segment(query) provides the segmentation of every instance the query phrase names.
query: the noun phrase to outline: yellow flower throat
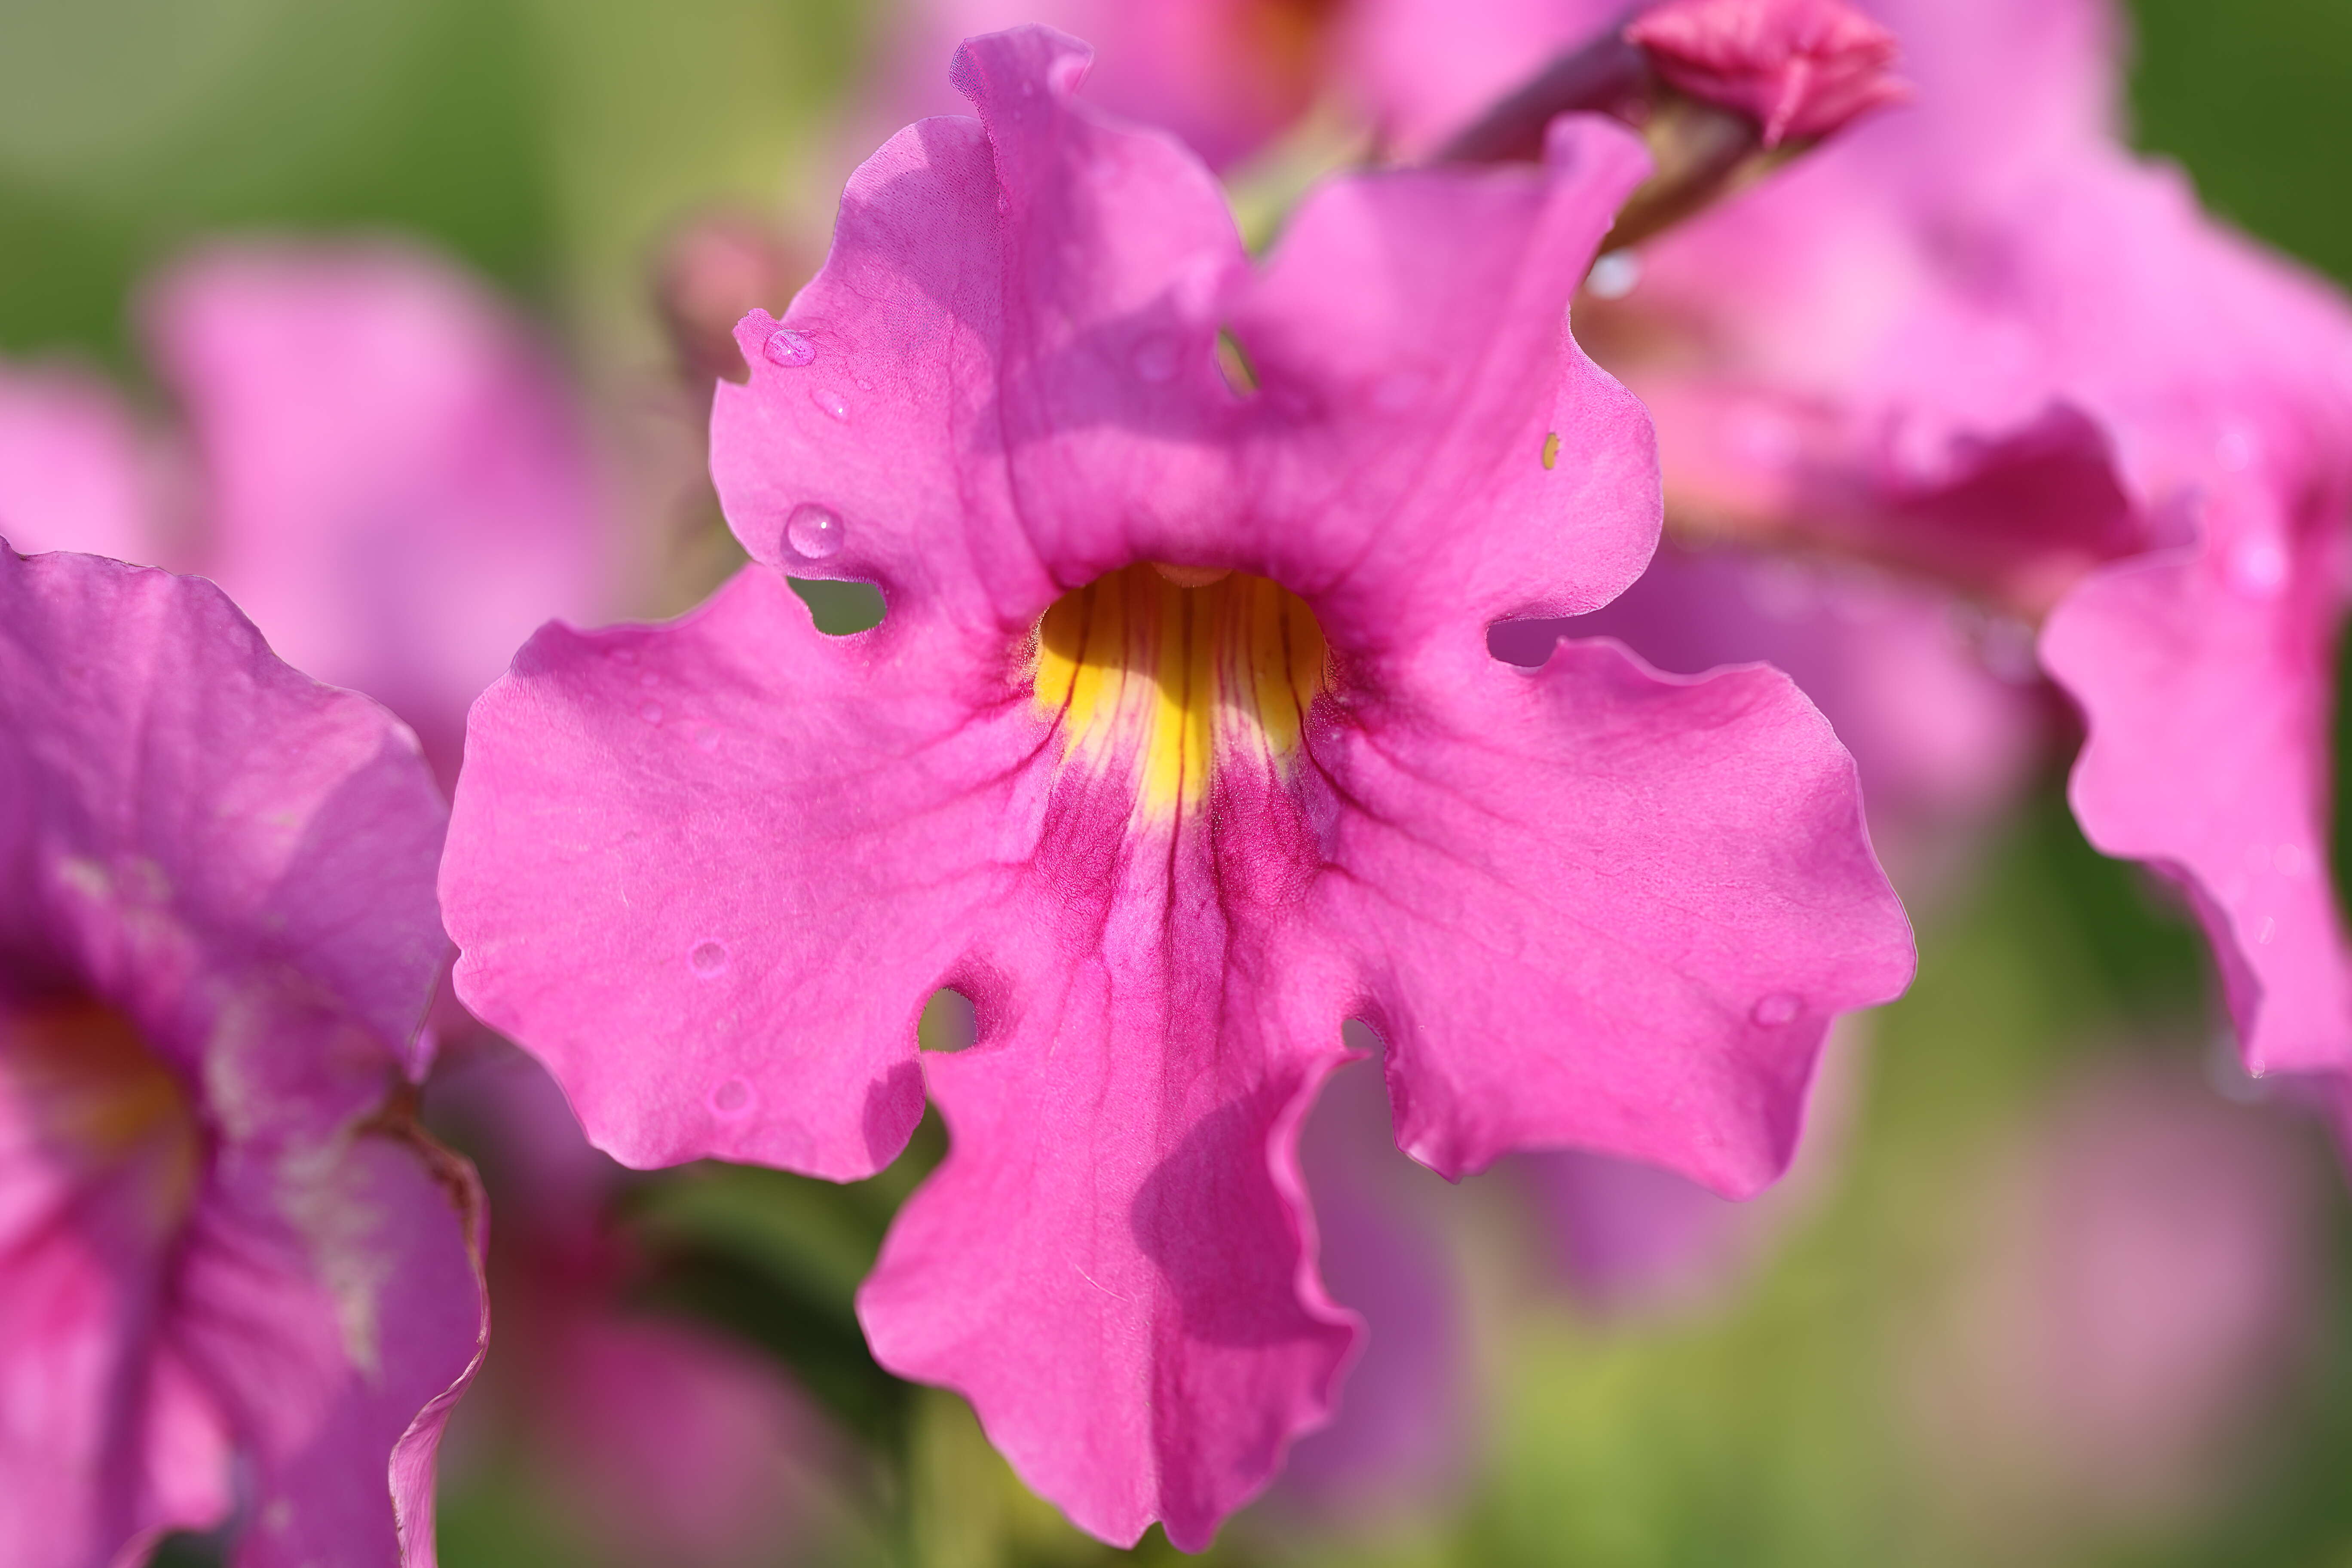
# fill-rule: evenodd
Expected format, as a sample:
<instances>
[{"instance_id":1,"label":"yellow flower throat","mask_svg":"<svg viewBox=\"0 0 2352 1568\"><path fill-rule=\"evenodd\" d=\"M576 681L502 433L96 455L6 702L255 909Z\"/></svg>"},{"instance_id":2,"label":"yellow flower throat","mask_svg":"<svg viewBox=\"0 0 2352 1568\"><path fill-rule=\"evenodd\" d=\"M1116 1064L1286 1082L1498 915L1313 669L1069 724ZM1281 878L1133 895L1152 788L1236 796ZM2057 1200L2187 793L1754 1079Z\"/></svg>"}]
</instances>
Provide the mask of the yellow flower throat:
<instances>
[{"instance_id":1,"label":"yellow flower throat","mask_svg":"<svg viewBox=\"0 0 2352 1568\"><path fill-rule=\"evenodd\" d=\"M1286 772L1299 747L1312 702L1328 686L1326 643L1306 604L1269 580L1234 573L1200 582L1202 574L1143 563L1122 568L1059 598L1043 616L1038 632L1034 698L1042 714L1061 728L1064 760L1103 771L1132 767L1138 781L1138 810L1154 820L1171 818L1206 802L1213 769L1255 763Z\"/></svg>"}]
</instances>

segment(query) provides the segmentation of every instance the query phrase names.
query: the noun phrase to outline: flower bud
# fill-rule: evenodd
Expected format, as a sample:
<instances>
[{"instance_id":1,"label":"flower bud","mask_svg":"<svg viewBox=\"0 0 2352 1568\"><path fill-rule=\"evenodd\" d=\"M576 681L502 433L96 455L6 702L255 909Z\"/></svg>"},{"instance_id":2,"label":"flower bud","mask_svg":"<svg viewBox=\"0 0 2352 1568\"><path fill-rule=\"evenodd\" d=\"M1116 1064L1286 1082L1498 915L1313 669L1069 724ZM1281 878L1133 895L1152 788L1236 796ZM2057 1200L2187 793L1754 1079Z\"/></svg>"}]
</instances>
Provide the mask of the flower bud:
<instances>
[{"instance_id":1,"label":"flower bud","mask_svg":"<svg viewBox=\"0 0 2352 1568\"><path fill-rule=\"evenodd\" d=\"M1897 48L1892 33L1840 0L1670 0L1639 16L1624 29L1623 38L1644 50L1653 68L1674 89L1711 105L1739 111L1758 123L1761 146L1769 151L1789 139L1816 139L1834 132L1862 114L1902 99L1908 89L1889 71Z\"/></svg>"}]
</instances>

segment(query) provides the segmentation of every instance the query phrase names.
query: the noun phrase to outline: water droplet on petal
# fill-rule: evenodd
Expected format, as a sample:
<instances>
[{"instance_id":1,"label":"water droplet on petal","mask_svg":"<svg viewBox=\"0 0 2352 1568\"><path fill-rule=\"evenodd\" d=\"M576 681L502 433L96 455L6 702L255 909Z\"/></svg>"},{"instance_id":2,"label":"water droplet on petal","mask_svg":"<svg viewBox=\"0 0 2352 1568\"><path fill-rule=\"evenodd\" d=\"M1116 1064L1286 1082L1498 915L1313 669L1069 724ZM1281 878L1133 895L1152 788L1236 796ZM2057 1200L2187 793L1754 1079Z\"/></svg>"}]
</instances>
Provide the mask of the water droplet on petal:
<instances>
[{"instance_id":1,"label":"water droplet on petal","mask_svg":"<svg viewBox=\"0 0 2352 1568\"><path fill-rule=\"evenodd\" d=\"M816 356L816 346L804 333L781 326L770 333L763 346L764 356L772 363L782 368L798 368L809 364Z\"/></svg>"},{"instance_id":2,"label":"water droplet on petal","mask_svg":"<svg viewBox=\"0 0 2352 1568\"><path fill-rule=\"evenodd\" d=\"M638 711L642 720L650 724L659 724L664 717L664 710L658 703L648 701L641 705Z\"/></svg>"},{"instance_id":3,"label":"water droplet on petal","mask_svg":"<svg viewBox=\"0 0 2352 1568\"><path fill-rule=\"evenodd\" d=\"M697 748L706 752L715 752L719 748L720 740L718 731L707 725L697 730L692 741Z\"/></svg>"},{"instance_id":4,"label":"water droplet on petal","mask_svg":"<svg viewBox=\"0 0 2352 1568\"><path fill-rule=\"evenodd\" d=\"M1786 993L1773 993L1758 1001L1753 1007L1751 1016L1755 1023L1764 1027L1780 1027L1794 1021L1801 1010L1801 1004L1798 996Z\"/></svg>"},{"instance_id":5,"label":"water droplet on petal","mask_svg":"<svg viewBox=\"0 0 2352 1568\"><path fill-rule=\"evenodd\" d=\"M803 503L794 509L788 518L784 531L785 542L795 553L807 560L824 560L838 553L845 540L844 525L838 514L824 507L813 503Z\"/></svg>"},{"instance_id":6,"label":"water droplet on petal","mask_svg":"<svg viewBox=\"0 0 2352 1568\"><path fill-rule=\"evenodd\" d=\"M2214 451L2216 460L2223 468L2232 471L2242 471L2251 467L2256 456L2257 445L2253 434L2244 426L2233 425L2224 430L2216 440Z\"/></svg>"},{"instance_id":7,"label":"water droplet on petal","mask_svg":"<svg viewBox=\"0 0 2352 1568\"><path fill-rule=\"evenodd\" d=\"M2265 533L2240 540L2229 552L2226 572L2233 586L2249 596L2266 599L2276 596L2286 585L2291 566L2286 551L2280 540Z\"/></svg>"},{"instance_id":8,"label":"water droplet on petal","mask_svg":"<svg viewBox=\"0 0 2352 1568\"><path fill-rule=\"evenodd\" d=\"M754 1103L756 1096L751 1085L742 1077L729 1078L713 1088L709 1094L709 1102L712 1110L722 1117L738 1117L748 1111Z\"/></svg>"},{"instance_id":9,"label":"water droplet on petal","mask_svg":"<svg viewBox=\"0 0 2352 1568\"><path fill-rule=\"evenodd\" d=\"M1150 383L1162 384L1172 380L1180 366L1177 344L1166 335L1155 334L1144 339L1135 349L1132 358L1133 369L1140 378Z\"/></svg>"},{"instance_id":10,"label":"water droplet on petal","mask_svg":"<svg viewBox=\"0 0 2352 1568\"><path fill-rule=\"evenodd\" d=\"M849 404L843 394L832 388L814 387L810 390L810 399L824 414L835 420L845 422L849 418Z\"/></svg>"},{"instance_id":11,"label":"water droplet on petal","mask_svg":"<svg viewBox=\"0 0 2352 1568\"><path fill-rule=\"evenodd\" d=\"M728 955L726 946L714 940L701 942L692 949L689 957L690 966L697 974L706 977L714 975L725 967Z\"/></svg>"},{"instance_id":12,"label":"water droplet on petal","mask_svg":"<svg viewBox=\"0 0 2352 1568\"><path fill-rule=\"evenodd\" d=\"M2277 845L2273 856L2273 861L2279 873L2292 879L2302 879L2311 877L2315 869L2315 858L2308 846L2294 841Z\"/></svg>"},{"instance_id":13,"label":"water droplet on petal","mask_svg":"<svg viewBox=\"0 0 2352 1568\"><path fill-rule=\"evenodd\" d=\"M1595 260L1586 279L1586 289L1598 299L1612 300L1623 298L1637 287L1643 275L1641 258L1631 250L1618 249L1603 254Z\"/></svg>"},{"instance_id":14,"label":"water droplet on petal","mask_svg":"<svg viewBox=\"0 0 2352 1568\"><path fill-rule=\"evenodd\" d=\"M2274 917L2264 916L2257 938L2258 944L2266 945L2272 942L2275 933L2276 923Z\"/></svg>"}]
</instances>

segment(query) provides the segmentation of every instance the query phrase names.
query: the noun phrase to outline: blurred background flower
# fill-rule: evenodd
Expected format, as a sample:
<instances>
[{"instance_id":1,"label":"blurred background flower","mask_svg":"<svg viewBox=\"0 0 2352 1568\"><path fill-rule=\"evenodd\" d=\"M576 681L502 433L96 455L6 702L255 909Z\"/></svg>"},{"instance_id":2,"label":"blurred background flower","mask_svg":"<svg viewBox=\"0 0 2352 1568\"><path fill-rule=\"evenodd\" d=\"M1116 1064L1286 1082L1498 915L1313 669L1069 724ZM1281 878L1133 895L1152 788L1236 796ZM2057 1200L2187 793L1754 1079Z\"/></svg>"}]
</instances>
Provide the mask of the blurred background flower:
<instances>
[{"instance_id":1,"label":"blurred background flower","mask_svg":"<svg viewBox=\"0 0 2352 1568\"><path fill-rule=\"evenodd\" d=\"M1736 1208L1638 1168L1549 1156L1451 1187L1409 1168L1366 1185L1343 1173L1381 1138L1377 1075L1349 1068L1308 1131L1309 1178L1379 1200L1325 1209L1331 1287L1370 1316L1374 1341L1331 1430L1301 1445L1290 1477L1228 1528L1212 1557L1241 1563L2307 1563L2352 1558L2352 1229L2335 1159L2288 1095L2263 1097L2205 1047L2221 1018L2203 948L2174 900L2085 847L2059 795L2065 711L2032 684L2018 626L1847 571L1722 551L1677 553L1599 625L1670 669L1759 656L1787 663L1834 717L1864 766L1875 831L1921 921L1921 980L1853 1047L1844 1110L1819 1109L1796 1186ZM943 47L986 7L824 0L0 0L0 477L36 462L93 548L197 564L216 431L197 405L211 394L155 331L175 264L268 240L407 257L510 342L552 405L593 568L524 614L666 615L697 599L736 564L703 474L701 420L741 310L780 308L816 265L846 169L907 114L953 110ZM850 1189L716 1165L639 1178L588 1152L534 1068L459 1027L427 1108L483 1163L493 1194L494 1344L482 1385L452 1431L443 1497L444 1563L1079 1563L1111 1558L1018 1487L957 1400L891 1380L865 1353L849 1304L895 1205L940 1151L936 1127L886 1176ZM2209 206L2341 279L2352 279L2352 209L2332 196L2352 122L2352 12L2286 0L2137 0L2129 90L2135 143L2184 162ZM1276 3L1087 6L1065 1L1040 14L1097 42L1105 95L1191 79L1215 109L1192 134L1251 191L1282 161L1346 156L1365 106L1322 85L1364 6ZM298 333L293 353L387 378L333 325ZM845 630L876 611L854 591L805 588L821 625ZM1202 77L1200 38L1246 38L1250 72ZM463 696L437 691L403 704L428 733ZM390 427L331 432L382 457L399 444ZM212 1544L181 1539L166 1561L211 1562ZM1562 5L1546 25L1581 28L1596 8Z\"/></svg>"}]
</instances>

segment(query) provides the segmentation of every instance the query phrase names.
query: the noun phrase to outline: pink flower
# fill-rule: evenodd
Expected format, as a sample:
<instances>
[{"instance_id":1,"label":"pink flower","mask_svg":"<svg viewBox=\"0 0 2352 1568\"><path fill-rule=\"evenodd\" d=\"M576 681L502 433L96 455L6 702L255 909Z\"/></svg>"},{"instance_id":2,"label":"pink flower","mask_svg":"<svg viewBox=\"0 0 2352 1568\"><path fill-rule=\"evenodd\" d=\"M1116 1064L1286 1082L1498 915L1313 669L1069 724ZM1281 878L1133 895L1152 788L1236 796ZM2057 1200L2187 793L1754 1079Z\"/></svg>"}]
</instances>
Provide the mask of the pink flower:
<instances>
[{"instance_id":1,"label":"pink flower","mask_svg":"<svg viewBox=\"0 0 2352 1568\"><path fill-rule=\"evenodd\" d=\"M1655 68L1667 81L1696 99L1740 110L1759 122L1764 147L1828 133L1874 109L1902 100L1906 89L1888 72L1897 51L1895 36L1840 0L1668 0L1638 16L1624 30L1627 39L1645 48Z\"/></svg>"},{"instance_id":2,"label":"pink flower","mask_svg":"<svg viewBox=\"0 0 2352 1568\"><path fill-rule=\"evenodd\" d=\"M1645 249L1641 285L1592 334L1658 416L1670 508L1694 525L1767 540L1797 536L1903 563L2040 616L2042 663L2084 707L2091 733L2073 781L2075 810L2094 843L2185 881L2211 936L2252 1068L2308 1070L2352 1063L2352 973L2325 872L2329 652L2341 609L2344 523L2352 498L2352 316L2336 295L2209 222L2177 175L2133 162L2108 133L2111 22L2091 4L1944 6L1887 2L1875 7L1903 38L1918 104L1865 125L1788 175Z\"/></svg>"},{"instance_id":3,"label":"pink flower","mask_svg":"<svg viewBox=\"0 0 2352 1568\"><path fill-rule=\"evenodd\" d=\"M444 949L432 891L444 810L412 737L367 699L318 686L276 660L253 628L210 584L74 553L23 558L0 546L0 1560L26 1568L81 1568L137 1560L162 1532L219 1524L243 1499L240 1565L431 1563L433 1453L447 1410L472 1374L486 1331L478 1252L480 1212L470 1170L419 1134L404 1108L407 1076L422 1069L416 1037Z\"/></svg>"},{"instance_id":4,"label":"pink flower","mask_svg":"<svg viewBox=\"0 0 2352 1568\"><path fill-rule=\"evenodd\" d=\"M1820 1037L1835 1013L1894 994L1911 971L1909 932L1863 837L1850 759L1785 679L1754 667L1693 682L1658 679L1611 643L1570 644L1531 675L1488 657L1491 620L1593 608L1640 573L1659 525L1647 422L1566 336L1563 307L1643 159L1613 125L1564 123L1545 168L1354 177L1308 200L1264 270L1252 269L1208 173L1171 138L1101 121L1071 98L1087 56L1061 36L1033 28L968 43L955 68L982 121L930 120L902 132L850 184L830 261L780 323L756 313L740 329L751 382L718 389L713 465L729 518L757 563L676 626L541 633L476 709L443 883L466 1000L551 1065L598 1144L635 1165L718 1154L849 1179L890 1160L932 1093L954 1141L949 1161L899 1214L860 1311L886 1366L963 1391L1017 1470L1096 1534L1131 1542L1153 1519L1197 1547L1327 1410L1355 1329L1320 1288L1293 1142L1351 1016L1380 1032L1402 1145L1448 1176L1528 1144L1578 1144L1665 1162L1726 1191L1753 1192L1786 1163ZM781 581L783 570L877 582L889 616L856 637L821 637ZM975 1004L978 1043L918 1060L915 1019L941 985ZM1237 395L1216 368L1221 325L1246 355L1256 391Z\"/></svg>"},{"instance_id":5,"label":"pink flower","mask_svg":"<svg viewBox=\"0 0 2352 1568\"><path fill-rule=\"evenodd\" d=\"M493 299L447 264L401 247L371 244L217 246L173 268L151 289L143 314L160 372L187 414L194 462L179 485L102 387L64 371L0 371L0 524L25 548L87 550L201 572L227 588L288 660L320 679L370 692L411 723L445 782L454 781L466 708L530 632L551 615L598 609L606 582L586 452L563 392L541 350Z\"/></svg>"}]
</instances>

